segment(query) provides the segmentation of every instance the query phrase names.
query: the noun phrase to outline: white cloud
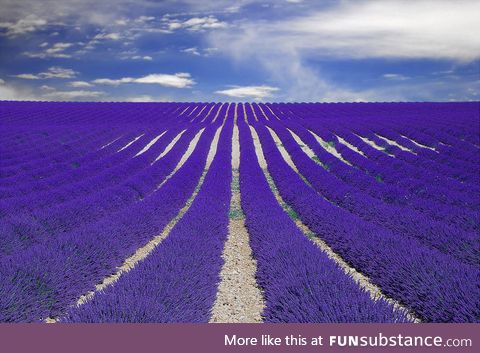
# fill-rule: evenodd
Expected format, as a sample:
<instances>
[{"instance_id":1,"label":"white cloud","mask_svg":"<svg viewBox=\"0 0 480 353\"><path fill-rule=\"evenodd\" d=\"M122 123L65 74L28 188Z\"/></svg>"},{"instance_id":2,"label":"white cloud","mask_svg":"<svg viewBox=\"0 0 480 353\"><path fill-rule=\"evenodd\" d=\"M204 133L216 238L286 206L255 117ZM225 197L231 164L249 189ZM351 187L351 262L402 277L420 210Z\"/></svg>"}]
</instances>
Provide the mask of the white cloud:
<instances>
[{"instance_id":1,"label":"white cloud","mask_svg":"<svg viewBox=\"0 0 480 353\"><path fill-rule=\"evenodd\" d=\"M30 52L24 52L23 55L25 55L31 58L47 58L51 57L58 58L69 58L72 56L69 54L65 54L64 51L74 45L72 43L68 43L58 42L60 43L56 43L51 47L47 49L43 52L36 53ZM44 47L48 46L48 42L44 42L39 46L44 48Z\"/></svg>"},{"instance_id":2,"label":"white cloud","mask_svg":"<svg viewBox=\"0 0 480 353\"><path fill-rule=\"evenodd\" d=\"M162 19L165 23L166 29L170 31L174 31L180 29L185 29L191 31L200 31L212 29L227 28L227 23L219 20L213 16L207 16L205 17L193 17L187 20L183 21L166 17Z\"/></svg>"},{"instance_id":3,"label":"white cloud","mask_svg":"<svg viewBox=\"0 0 480 353\"><path fill-rule=\"evenodd\" d=\"M35 31L46 26L47 25L47 21L34 15L29 15L24 18L20 19L15 22L0 22L0 29L4 29L7 36L13 36L22 35L31 32Z\"/></svg>"},{"instance_id":4,"label":"white cloud","mask_svg":"<svg viewBox=\"0 0 480 353\"><path fill-rule=\"evenodd\" d=\"M6 82L2 79L0 79L0 85L4 85L5 83Z\"/></svg>"},{"instance_id":5,"label":"white cloud","mask_svg":"<svg viewBox=\"0 0 480 353\"><path fill-rule=\"evenodd\" d=\"M41 78L37 75L31 74L17 74L19 75L14 75L14 77L21 78L21 79L36 80Z\"/></svg>"},{"instance_id":6,"label":"white cloud","mask_svg":"<svg viewBox=\"0 0 480 353\"><path fill-rule=\"evenodd\" d=\"M115 23L116 25L121 26L126 26L128 23L128 19L118 19L120 20L116 20Z\"/></svg>"},{"instance_id":7,"label":"white cloud","mask_svg":"<svg viewBox=\"0 0 480 353\"><path fill-rule=\"evenodd\" d=\"M133 78L125 77L127 78L115 79L110 79L104 78L96 79L92 81L95 84L108 85L117 86L121 84L134 82L135 79Z\"/></svg>"},{"instance_id":8,"label":"white cloud","mask_svg":"<svg viewBox=\"0 0 480 353\"><path fill-rule=\"evenodd\" d=\"M154 98L148 95L142 95L140 96L135 96L126 98L125 100L131 102L153 102L155 101Z\"/></svg>"},{"instance_id":9,"label":"white cloud","mask_svg":"<svg viewBox=\"0 0 480 353\"><path fill-rule=\"evenodd\" d=\"M54 91L57 90L53 87L47 85L43 85L39 88L42 90L47 91Z\"/></svg>"},{"instance_id":10,"label":"white cloud","mask_svg":"<svg viewBox=\"0 0 480 353\"><path fill-rule=\"evenodd\" d=\"M136 17L135 22L139 23L143 23L148 22L155 20L155 17L151 16L141 16L137 18Z\"/></svg>"},{"instance_id":11,"label":"white cloud","mask_svg":"<svg viewBox=\"0 0 480 353\"><path fill-rule=\"evenodd\" d=\"M67 69L60 67L55 66L49 68L46 72L42 72L38 74L24 74L12 75L14 77L31 80L43 79L62 78L60 79L72 78L76 76L77 72L71 69Z\"/></svg>"},{"instance_id":12,"label":"white cloud","mask_svg":"<svg viewBox=\"0 0 480 353\"><path fill-rule=\"evenodd\" d=\"M65 100L69 100L83 98L96 98L101 96L105 94L104 92L100 91L75 90L73 91L55 91L47 94L44 96L49 97L54 99Z\"/></svg>"},{"instance_id":13,"label":"white cloud","mask_svg":"<svg viewBox=\"0 0 480 353\"><path fill-rule=\"evenodd\" d=\"M241 8L240 5L234 5L227 7L225 10L225 12L230 13L237 13L239 12Z\"/></svg>"},{"instance_id":14,"label":"white cloud","mask_svg":"<svg viewBox=\"0 0 480 353\"><path fill-rule=\"evenodd\" d=\"M55 43L52 47L46 50L46 53L49 54L53 54L61 52L70 47L74 44L70 43L67 43L59 42L60 43Z\"/></svg>"},{"instance_id":15,"label":"white cloud","mask_svg":"<svg viewBox=\"0 0 480 353\"><path fill-rule=\"evenodd\" d=\"M218 51L218 48L208 48L200 49L197 47L190 47L192 48L187 48L180 51L191 55L200 56L204 56L206 57L211 55Z\"/></svg>"},{"instance_id":16,"label":"white cloud","mask_svg":"<svg viewBox=\"0 0 480 353\"><path fill-rule=\"evenodd\" d=\"M259 86L235 86L231 88L223 90L215 91L216 94L219 94L237 98L246 98L261 99L271 97L273 93L279 90L280 88L263 85Z\"/></svg>"},{"instance_id":17,"label":"white cloud","mask_svg":"<svg viewBox=\"0 0 480 353\"><path fill-rule=\"evenodd\" d=\"M469 61L480 58L480 22L477 17L480 12L480 2L472 0L461 0L457 1L435 0L404 1L396 0L381 1L376 0L344 1L323 10L310 10L307 15L286 20L269 22L247 21L238 25L234 30L211 34L229 46L225 50L233 50L237 56L244 55L245 49L249 52L271 50L288 53L316 56L330 56L346 58L422 58L445 59L461 61Z\"/></svg>"},{"instance_id":18,"label":"white cloud","mask_svg":"<svg viewBox=\"0 0 480 353\"><path fill-rule=\"evenodd\" d=\"M35 100L35 97L31 92L29 88L18 87L10 85L6 83L0 85L0 100Z\"/></svg>"},{"instance_id":19,"label":"white cloud","mask_svg":"<svg viewBox=\"0 0 480 353\"><path fill-rule=\"evenodd\" d=\"M71 87L78 88L86 88L94 86L90 83L85 81L74 81L67 84Z\"/></svg>"},{"instance_id":20,"label":"white cloud","mask_svg":"<svg viewBox=\"0 0 480 353\"><path fill-rule=\"evenodd\" d=\"M138 78L126 77L118 79L111 79L105 78L97 79L91 82L96 84L100 84L117 86L121 84L132 83L156 84L167 87L182 88L186 88L190 87L196 83L191 77L189 73L178 73L174 74L152 74Z\"/></svg>"},{"instance_id":21,"label":"white cloud","mask_svg":"<svg viewBox=\"0 0 480 353\"><path fill-rule=\"evenodd\" d=\"M96 35L93 38L94 41L105 40L117 40L121 39L121 37L120 33L100 33Z\"/></svg>"},{"instance_id":22,"label":"white cloud","mask_svg":"<svg viewBox=\"0 0 480 353\"><path fill-rule=\"evenodd\" d=\"M423 0L407 2L396 0L379 1L373 0L336 2L320 10L310 9L307 14L285 20L263 21L247 20L235 23L225 30L209 32L207 38L210 45L219 49L221 53L235 60L236 65L258 66L275 86L282 87L276 98L287 101L342 101L373 100L396 100L411 96L411 86L395 89L353 89L343 87L322 77L321 66L310 64L310 59L329 58L355 59L360 58L444 59L464 62L480 57L480 37L475 34L480 32L480 22L475 14L480 12L480 2L461 0L454 2L439 0ZM413 81L397 80L397 84ZM441 90L430 87L435 93Z\"/></svg>"},{"instance_id":23,"label":"white cloud","mask_svg":"<svg viewBox=\"0 0 480 353\"><path fill-rule=\"evenodd\" d=\"M22 54L30 58L39 58L44 59L49 57L60 58L71 58L71 55L62 53L55 53L51 54L45 53L38 53L30 52L26 51L28 52L23 52Z\"/></svg>"},{"instance_id":24,"label":"white cloud","mask_svg":"<svg viewBox=\"0 0 480 353\"><path fill-rule=\"evenodd\" d=\"M389 80L406 80L410 78L404 75L392 73L385 73L387 74L383 74L382 77Z\"/></svg>"},{"instance_id":25,"label":"white cloud","mask_svg":"<svg viewBox=\"0 0 480 353\"><path fill-rule=\"evenodd\" d=\"M202 50L204 51L204 55L207 56L211 55L219 50L218 48L213 47L209 47Z\"/></svg>"},{"instance_id":26,"label":"white cloud","mask_svg":"<svg viewBox=\"0 0 480 353\"><path fill-rule=\"evenodd\" d=\"M150 56L144 56L136 55L131 57L132 60L142 60L151 61L154 59Z\"/></svg>"},{"instance_id":27,"label":"white cloud","mask_svg":"<svg viewBox=\"0 0 480 353\"><path fill-rule=\"evenodd\" d=\"M42 78L47 78L45 79L54 78L59 78L64 79L71 78L75 77L77 73L73 70L54 66L56 67L51 67L45 72L40 73L39 76Z\"/></svg>"},{"instance_id":28,"label":"white cloud","mask_svg":"<svg viewBox=\"0 0 480 353\"><path fill-rule=\"evenodd\" d=\"M199 52L197 47L193 47L191 48L183 49L182 52L190 54L199 56L201 55L200 52Z\"/></svg>"},{"instance_id":29,"label":"white cloud","mask_svg":"<svg viewBox=\"0 0 480 353\"><path fill-rule=\"evenodd\" d=\"M191 87L195 82L191 77L189 73L177 73L173 75L165 74L151 74L137 79L133 82L140 83L157 84L168 87L183 88Z\"/></svg>"}]
</instances>

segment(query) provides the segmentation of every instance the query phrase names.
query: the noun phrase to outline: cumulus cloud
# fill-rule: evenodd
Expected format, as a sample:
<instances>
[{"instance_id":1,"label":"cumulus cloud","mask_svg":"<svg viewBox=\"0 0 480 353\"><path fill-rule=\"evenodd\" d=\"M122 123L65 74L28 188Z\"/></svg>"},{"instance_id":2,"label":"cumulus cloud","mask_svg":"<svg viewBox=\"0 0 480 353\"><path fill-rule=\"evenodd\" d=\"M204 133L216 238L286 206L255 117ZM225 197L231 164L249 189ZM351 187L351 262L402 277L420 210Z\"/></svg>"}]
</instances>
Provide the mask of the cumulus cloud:
<instances>
[{"instance_id":1,"label":"cumulus cloud","mask_svg":"<svg viewBox=\"0 0 480 353\"><path fill-rule=\"evenodd\" d=\"M90 83L85 81L74 81L67 84L71 87L78 88L86 88L94 86Z\"/></svg>"},{"instance_id":2,"label":"cumulus cloud","mask_svg":"<svg viewBox=\"0 0 480 353\"><path fill-rule=\"evenodd\" d=\"M40 18L35 15L30 15L13 22L0 22L0 29L3 29L4 33L8 36L13 36L22 35L31 32L35 31L46 26L48 22L44 19Z\"/></svg>"},{"instance_id":3,"label":"cumulus cloud","mask_svg":"<svg viewBox=\"0 0 480 353\"><path fill-rule=\"evenodd\" d=\"M227 28L227 23L220 20L213 16L207 16L205 17L193 17L187 20L182 21L177 19L172 19L169 17L164 17L163 20L164 24L169 31L174 31L180 29L185 29L191 31L201 31L211 29Z\"/></svg>"},{"instance_id":4,"label":"cumulus cloud","mask_svg":"<svg viewBox=\"0 0 480 353\"><path fill-rule=\"evenodd\" d=\"M46 49L42 52L25 52L22 54L32 58L47 58L51 57L56 58L69 58L72 56L63 52L74 45L71 43L59 42L50 47L51 48ZM40 45L40 47L44 48L48 46L49 43L45 42Z\"/></svg>"},{"instance_id":5,"label":"cumulus cloud","mask_svg":"<svg viewBox=\"0 0 480 353\"><path fill-rule=\"evenodd\" d=\"M53 87L46 85L42 85L40 88L41 90L46 91L54 91L57 90Z\"/></svg>"},{"instance_id":6,"label":"cumulus cloud","mask_svg":"<svg viewBox=\"0 0 480 353\"><path fill-rule=\"evenodd\" d=\"M117 40L121 39L121 37L120 33L99 33L93 37L93 40L99 41L100 40Z\"/></svg>"},{"instance_id":7,"label":"cumulus cloud","mask_svg":"<svg viewBox=\"0 0 480 353\"><path fill-rule=\"evenodd\" d=\"M68 100L90 98L97 98L105 94L105 92L99 91L78 90L74 90L72 91L54 91L46 94L45 96L53 99L62 100Z\"/></svg>"},{"instance_id":8,"label":"cumulus cloud","mask_svg":"<svg viewBox=\"0 0 480 353\"><path fill-rule=\"evenodd\" d=\"M265 85L259 86L235 86L231 88L223 90L215 91L216 94L225 95L230 97L241 98L263 99L266 98L271 97L273 93L279 90L279 88Z\"/></svg>"},{"instance_id":9,"label":"cumulus cloud","mask_svg":"<svg viewBox=\"0 0 480 353\"><path fill-rule=\"evenodd\" d=\"M13 75L13 77L30 80L47 79L59 78L62 79L72 78L76 76L77 72L73 70L55 66L49 68L46 72L42 72L37 74L23 74Z\"/></svg>"},{"instance_id":10,"label":"cumulus cloud","mask_svg":"<svg viewBox=\"0 0 480 353\"><path fill-rule=\"evenodd\" d=\"M218 48L208 48L200 49L197 47L192 47L190 48L182 49L181 52L186 53L191 55L200 56L204 56L206 57L211 55L218 51Z\"/></svg>"},{"instance_id":11,"label":"cumulus cloud","mask_svg":"<svg viewBox=\"0 0 480 353\"><path fill-rule=\"evenodd\" d=\"M73 45L74 44L70 43L58 42L60 43L55 43L52 47L46 50L46 53L51 54L62 52Z\"/></svg>"},{"instance_id":12,"label":"cumulus cloud","mask_svg":"<svg viewBox=\"0 0 480 353\"><path fill-rule=\"evenodd\" d=\"M155 17L153 16L141 16L137 18L134 21L134 22L141 23L149 22L155 20Z\"/></svg>"},{"instance_id":13,"label":"cumulus cloud","mask_svg":"<svg viewBox=\"0 0 480 353\"><path fill-rule=\"evenodd\" d=\"M132 60L142 60L151 61L154 59L150 56L146 55L144 56L136 55L131 57Z\"/></svg>"},{"instance_id":14,"label":"cumulus cloud","mask_svg":"<svg viewBox=\"0 0 480 353\"><path fill-rule=\"evenodd\" d=\"M91 81L96 84L110 85L117 86L122 84L131 83L156 84L167 87L182 88L188 88L196 83L191 77L190 73L178 73L174 74L152 74L148 75L138 78L126 77L118 79L114 79L102 78Z\"/></svg>"},{"instance_id":15,"label":"cumulus cloud","mask_svg":"<svg viewBox=\"0 0 480 353\"><path fill-rule=\"evenodd\" d=\"M199 56L201 55L197 47L190 47L192 48L183 49L182 52L193 55Z\"/></svg>"},{"instance_id":16,"label":"cumulus cloud","mask_svg":"<svg viewBox=\"0 0 480 353\"><path fill-rule=\"evenodd\" d=\"M23 79L34 80L40 79L41 78L37 75L31 74L19 74L12 76L15 77Z\"/></svg>"}]
</instances>

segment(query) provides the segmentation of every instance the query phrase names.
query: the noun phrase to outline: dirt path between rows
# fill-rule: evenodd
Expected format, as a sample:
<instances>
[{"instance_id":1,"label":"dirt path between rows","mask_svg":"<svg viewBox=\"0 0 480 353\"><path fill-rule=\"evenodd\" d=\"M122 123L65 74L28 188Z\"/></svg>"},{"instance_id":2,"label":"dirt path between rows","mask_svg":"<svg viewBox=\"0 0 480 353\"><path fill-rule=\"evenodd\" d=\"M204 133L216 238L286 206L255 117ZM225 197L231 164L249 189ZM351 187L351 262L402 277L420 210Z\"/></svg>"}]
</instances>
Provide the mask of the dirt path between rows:
<instances>
[{"instance_id":1,"label":"dirt path between rows","mask_svg":"<svg viewBox=\"0 0 480 353\"><path fill-rule=\"evenodd\" d=\"M210 323L255 323L262 322L261 315L265 306L262 292L256 281L256 261L253 257L249 241L249 235L245 225L244 215L241 206L241 195L239 187L239 169L240 155L239 136L235 115L235 122L232 143L232 196L230 206L230 216L228 236L224 246L222 257L225 262L220 273L221 281L218 288L217 297L213 308Z\"/></svg>"}]
</instances>

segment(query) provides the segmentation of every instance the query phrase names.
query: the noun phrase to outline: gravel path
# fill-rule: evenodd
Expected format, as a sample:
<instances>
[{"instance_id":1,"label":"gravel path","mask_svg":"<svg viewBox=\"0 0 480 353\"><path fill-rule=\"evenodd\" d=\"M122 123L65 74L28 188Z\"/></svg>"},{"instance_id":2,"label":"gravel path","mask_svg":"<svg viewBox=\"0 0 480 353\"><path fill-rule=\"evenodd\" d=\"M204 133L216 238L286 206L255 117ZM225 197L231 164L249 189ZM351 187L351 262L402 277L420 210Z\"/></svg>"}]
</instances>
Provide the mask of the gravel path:
<instances>
[{"instance_id":1,"label":"gravel path","mask_svg":"<svg viewBox=\"0 0 480 353\"><path fill-rule=\"evenodd\" d=\"M241 207L241 197L239 187L239 167L240 155L238 129L235 123L232 144L232 195L230 207L229 233L224 248L222 256L225 262L220 274L221 280L218 288L217 297L213 308L210 323L255 323L262 322L261 314L264 307L264 301L262 293L256 282L255 276L256 272L256 261L253 257L249 242L249 235L245 227L244 216Z\"/></svg>"}]
</instances>

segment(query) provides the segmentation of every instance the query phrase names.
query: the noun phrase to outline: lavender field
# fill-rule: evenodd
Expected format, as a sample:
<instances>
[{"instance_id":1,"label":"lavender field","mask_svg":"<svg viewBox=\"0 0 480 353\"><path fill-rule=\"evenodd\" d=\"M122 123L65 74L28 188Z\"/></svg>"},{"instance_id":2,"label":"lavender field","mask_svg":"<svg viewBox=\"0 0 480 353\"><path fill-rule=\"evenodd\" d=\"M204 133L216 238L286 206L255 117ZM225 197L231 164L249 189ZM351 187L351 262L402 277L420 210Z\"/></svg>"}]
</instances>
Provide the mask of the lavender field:
<instances>
[{"instance_id":1,"label":"lavender field","mask_svg":"<svg viewBox=\"0 0 480 353\"><path fill-rule=\"evenodd\" d=\"M0 102L0 322L312 322L480 322L480 103L97 103L5 102Z\"/></svg>"}]
</instances>

